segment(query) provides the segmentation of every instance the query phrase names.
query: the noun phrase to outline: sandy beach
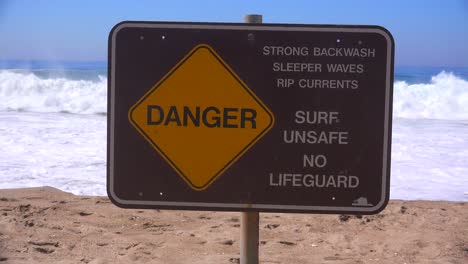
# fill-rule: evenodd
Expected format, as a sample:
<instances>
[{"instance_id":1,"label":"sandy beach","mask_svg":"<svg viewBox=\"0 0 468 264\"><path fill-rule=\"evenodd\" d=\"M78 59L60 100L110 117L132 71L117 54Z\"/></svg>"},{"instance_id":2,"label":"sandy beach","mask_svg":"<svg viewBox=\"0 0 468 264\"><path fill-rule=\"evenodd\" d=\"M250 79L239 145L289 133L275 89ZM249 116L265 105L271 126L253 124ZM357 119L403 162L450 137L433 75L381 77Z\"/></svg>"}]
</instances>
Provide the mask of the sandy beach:
<instances>
[{"instance_id":1,"label":"sandy beach","mask_svg":"<svg viewBox=\"0 0 468 264\"><path fill-rule=\"evenodd\" d=\"M239 263L240 212L215 212L121 209L115 206L105 197L77 196L49 187L0 190L0 263L206 263ZM468 204L460 202L416 201L392 200L381 214L370 216L260 213L260 263L468 263Z\"/></svg>"}]
</instances>

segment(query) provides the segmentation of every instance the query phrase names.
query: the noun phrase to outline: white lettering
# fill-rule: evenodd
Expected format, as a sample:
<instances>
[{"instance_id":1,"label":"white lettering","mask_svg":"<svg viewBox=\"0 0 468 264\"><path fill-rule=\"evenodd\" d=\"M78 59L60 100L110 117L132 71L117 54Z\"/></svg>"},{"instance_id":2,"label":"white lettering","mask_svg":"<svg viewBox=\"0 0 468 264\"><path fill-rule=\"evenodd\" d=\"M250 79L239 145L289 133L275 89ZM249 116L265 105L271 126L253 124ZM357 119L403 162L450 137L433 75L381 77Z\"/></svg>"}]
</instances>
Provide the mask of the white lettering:
<instances>
[{"instance_id":1,"label":"white lettering","mask_svg":"<svg viewBox=\"0 0 468 264\"><path fill-rule=\"evenodd\" d=\"M297 187L320 188L346 188L353 189L359 187L359 179L357 176L347 175L337 175L315 174L305 173L307 174L295 173L269 173L270 182L269 186L278 187Z\"/></svg>"},{"instance_id":2,"label":"white lettering","mask_svg":"<svg viewBox=\"0 0 468 264\"><path fill-rule=\"evenodd\" d=\"M284 46L286 47L280 46L264 46L263 49L263 55L267 56L271 55L272 56L308 56L309 54L309 49L306 47L296 47Z\"/></svg>"},{"instance_id":3,"label":"white lettering","mask_svg":"<svg viewBox=\"0 0 468 264\"><path fill-rule=\"evenodd\" d=\"M310 124L333 124L338 122L338 112L315 111L304 111L300 110L295 112L295 123L300 124L305 124L303 123Z\"/></svg>"},{"instance_id":4,"label":"white lettering","mask_svg":"<svg viewBox=\"0 0 468 264\"><path fill-rule=\"evenodd\" d=\"M363 73L364 71L364 65L360 64L327 64L328 73L329 72L331 72L336 73L334 72L343 73Z\"/></svg>"},{"instance_id":5,"label":"white lettering","mask_svg":"<svg viewBox=\"0 0 468 264\"><path fill-rule=\"evenodd\" d=\"M327 162L327 158L323 155L303 155L303 167L315 167L322 168L326 166Z\"/></svg>"},{"instance_id":6,"label":"white lettering","mask_svg":"<svg viewBox=\"0 0 468 264\"><path fill-rule=\"evenodd\" d=\"M348 139L349 133L346 131L322 131L308 130L310 131L302 130L282 130L284 142L289 144L293 143L298 144L337 144L344 145L348 144Z\"/></svg>"},{"instance_id":7,"label":"white lettering","mask_svg":"<svg viewBox=\"0 0 468 264\"><path fill-rule=\"evenodd\" d=\"M375 49L373 48L335 48L337 47L326 48L314 47L312 52L313 56L319 56L340 57L355 57L370 58L374 58L375 56Z\"/></svg>"},{"instance_id":8,"label":"white lettering","mask_svg":"<svg viewBox=\"0 0 468 264\"><path fill-rule=\"evenodd\" d=\"M303 63L297 62L299 63L287 62L274 62L272 67L273 71L278 72L322 72L322 66L321 64L311 63Z\"/></svg>"},{"instance_id":9,"label":"white lettering","mask_svg":"<svg viewBox=\"0 0 468 264\"><path fill-rule=\"evenodd\" d=\"M358 80L328 80L308 79L300 79L298 82L298 86L301 88L322 88L341 89L357 89L358 87Z\"/></svg>"}]
</instances>

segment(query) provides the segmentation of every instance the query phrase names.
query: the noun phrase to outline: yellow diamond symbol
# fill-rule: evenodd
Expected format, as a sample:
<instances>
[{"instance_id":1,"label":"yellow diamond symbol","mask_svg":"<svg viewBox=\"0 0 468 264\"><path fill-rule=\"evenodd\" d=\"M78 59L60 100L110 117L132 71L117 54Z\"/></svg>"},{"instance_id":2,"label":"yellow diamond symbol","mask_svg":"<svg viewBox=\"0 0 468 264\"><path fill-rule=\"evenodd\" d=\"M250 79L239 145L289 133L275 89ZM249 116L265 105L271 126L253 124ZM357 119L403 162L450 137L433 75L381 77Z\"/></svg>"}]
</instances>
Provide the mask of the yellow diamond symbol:
<instances>
[{"instance_id":1,"label":"yellow diamond symbol","mask_svg":"<svg viewBox=\"0 0 468 264\"><path fill-rule=\"evenodd\" d=\"M274 118L271 112L211 47L204 43L195 47L139 100L129 111L129 121L160 154L193 190L203 190L207 188L261 138L273 127Z\"/></svg>"}]
</instances>

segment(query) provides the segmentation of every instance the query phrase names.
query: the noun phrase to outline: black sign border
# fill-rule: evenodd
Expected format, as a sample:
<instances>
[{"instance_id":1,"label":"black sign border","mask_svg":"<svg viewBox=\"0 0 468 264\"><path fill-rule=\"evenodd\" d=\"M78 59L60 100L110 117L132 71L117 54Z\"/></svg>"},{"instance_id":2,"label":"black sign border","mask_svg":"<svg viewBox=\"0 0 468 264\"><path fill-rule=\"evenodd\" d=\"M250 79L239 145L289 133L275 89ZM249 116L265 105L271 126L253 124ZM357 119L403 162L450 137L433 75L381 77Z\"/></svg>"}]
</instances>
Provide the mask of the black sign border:
<instances>
[{"instance_id":1,"label":"black sign border","mask_svg":"<svg viewBox=\"0 0 468 264\"><path fill-rule=\"evenodd\" d=\"M108 90L107 123L107 190L108 196L113 203L122 208L153 208L183 210L228 211L286 212L291 213L352 214L375 214L380 212L388 205L390 186L390 174L392 115L393 89L394 57L395 43L390 31L380 26L368 25L318 25L296 24L260 24L226 23L182 22L158 22L136 21L124 21L115 25L110 32L108 40ZM114 191L114 147L113 143L115 139L113 133L115 110L115 58L115 42L119 31L124 28L154 28L171 29L171 28L235 30L303 31L373 33L381 34L387 41L386 90L384 129L382 182L382 198L378 204L368 207L349 206L347 207L290 205L270 204L243 204L221 203L202 203L134 200L127 200L119 198Z\"/></svg>"}]
</instances>

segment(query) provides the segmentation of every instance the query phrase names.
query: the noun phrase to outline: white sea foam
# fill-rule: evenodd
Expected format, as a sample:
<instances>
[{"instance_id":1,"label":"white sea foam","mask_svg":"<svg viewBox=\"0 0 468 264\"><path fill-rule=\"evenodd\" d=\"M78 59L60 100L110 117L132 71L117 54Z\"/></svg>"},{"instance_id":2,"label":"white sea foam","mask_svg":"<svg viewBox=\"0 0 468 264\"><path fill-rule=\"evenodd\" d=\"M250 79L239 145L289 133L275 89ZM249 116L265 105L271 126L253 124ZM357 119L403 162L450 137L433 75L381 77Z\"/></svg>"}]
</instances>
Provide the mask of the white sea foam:
<instances>
[{"instance_id":1,"label":"white sea foam","mask_svg":"<svg viewBox=\"0 0 468 264\"><path fill-rule=\"evenodd\" d=\"M97 114L105 113L107 98L107 80L102 76L98 81L74 80L63 78L40 78L32 73L4 70L0 72L0 154L0 189L50 185L76 194L99 195L106 195L106 117ZM394 94L394 117L392 142L391 187L391 199L418 199L468 201L468 125L468 82L450 73L442 72L432 78L431 82L424 84L408 84L404 82L396 82ZM62 114L64 112L75 113L79 115Z\"/></svg>"},{"instance_id":2,"label":"white sea foam","mask_svg":"<svg viewBox=\"0 0 468 264\"><path fill-rule=\"evenodd\" d=\"M99 195L105 195L106 173L106 117L97 115L76 115L57 113L9 112L0 112L0 189L9 188L18 188L44 186L51 186L76 194Z\"/></svg>"},{"instance_id":3,"label":"white sea foam","mask_svg":"<svg viewBox=\"0 0 468 264\"><path fill-rule=\"evenodd\" d=\"M442 119L453 120L468 120L468 81L465 80L451 73L442 72L437 75L432 77L430 83L418 84L409 84L402 81L398 81L394 83L394 89L393 112L395 117L414 118Z\"/></svg>"},{"instance_id":4,"label":"white sea foam","mask_svg":"<svg viewBox=\"0 0 468 264\"><path fill-rule=\"evenodd\" d=\"M74 115L57 113L0 112L0 174L0 189L43 186L47 185L80 195L106 195L106 117L95 115ZM391 193L391 199L468 201L468 125L468 121L395 118L393 125L391 176Z\"/></svg>"},{"instance_id":5,"label":"white sea foam","mask_svg":"<svg viewBox=\"0 0 468 264\"><path fill-rule=\"evenodd\" d=\"M66 112L80 114L101 114L106 113L107 97L107 78L99 76L99 81L79 80L72 80L64 78L54 78L42 79L31 73L17 72L9 70L0 70L0 111L54 112ZM460 120L468 120L468 81L448 72L442 72L432 78L429 83L409 84L400 80L394 83L394 96L393 111L394 117Z\"/></svg>"},{"instance_id":6,"label":"white sea foam","mask_svg":"<svg viewBox=\"0 0 468 264\"><path fill-rule=\"evenodd\" d=\"M25 73L8 70L2 70L0 73L0 111L15 111L38 112L62 112L82 114L101 114L106 113L107 103L107 78L100 76L99 81L77 80L72 80L64 78L56 78L42 79L32 73Z\"/></svg>"}]
</instances>

